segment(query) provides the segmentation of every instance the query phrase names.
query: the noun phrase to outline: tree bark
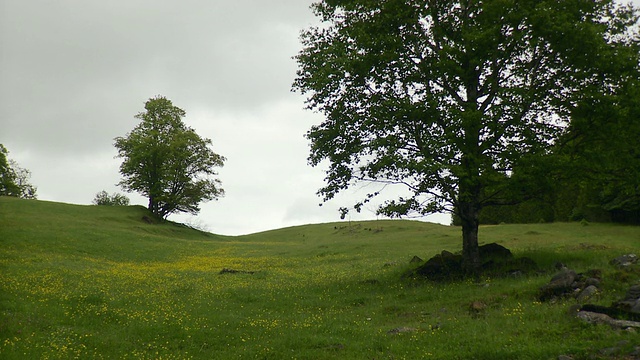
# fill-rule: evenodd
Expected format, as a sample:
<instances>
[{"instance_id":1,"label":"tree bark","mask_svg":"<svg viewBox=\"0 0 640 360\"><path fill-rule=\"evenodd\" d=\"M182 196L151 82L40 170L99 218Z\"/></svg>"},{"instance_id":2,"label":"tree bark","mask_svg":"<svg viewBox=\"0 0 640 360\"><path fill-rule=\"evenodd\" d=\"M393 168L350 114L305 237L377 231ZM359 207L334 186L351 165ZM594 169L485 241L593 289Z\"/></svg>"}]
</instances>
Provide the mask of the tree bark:
<instances>
[{"instance_id":1,"label":"tree bark","mask_svg":"<svg viewBox=\"0 0 640 360\"><path fill-rule=\"evenodd\" d=\"M157 210L158 212L157 205L157 204L153 195L150 195L149 197L149 201L148 208L153 214L157 216L158 215Z\"/></svg>"},{"instance_id":2,"label":"tree bark","mask_svg":"<svg viewBox=\"0 0 640 360\"><path fill-rule=\"evenodd\" d=\"M480 180L482 166L481 133L483 126L483 115L479 108L479 96L480 72L473 64L473 54L465 54L462 67L465 71L464 81L466 90L466 101L461 104L464 110L462 116L464 138L462 148L462 159L461 163L463 171L460 179L458 199L459 213L462 222L463 242L463 269L470 275L478 277L481 263L479 251L478 238L480 203L482 184Z\"/></svg>"},{"instance_id":3,"label":"tree bark","mask_svg":"<svg viewBox=\"0 0 640 360\"><path fill-rule=\"evenodd\" d=\"M463 248L462 252L463 258L463 262L462 264L465 271L470 275L476 276L479 271L481 263L478 241L479 215L479 207L472 202L464 202L459 205L459 215L461 220L462 226Z\"/></svg>"}]
</instances>

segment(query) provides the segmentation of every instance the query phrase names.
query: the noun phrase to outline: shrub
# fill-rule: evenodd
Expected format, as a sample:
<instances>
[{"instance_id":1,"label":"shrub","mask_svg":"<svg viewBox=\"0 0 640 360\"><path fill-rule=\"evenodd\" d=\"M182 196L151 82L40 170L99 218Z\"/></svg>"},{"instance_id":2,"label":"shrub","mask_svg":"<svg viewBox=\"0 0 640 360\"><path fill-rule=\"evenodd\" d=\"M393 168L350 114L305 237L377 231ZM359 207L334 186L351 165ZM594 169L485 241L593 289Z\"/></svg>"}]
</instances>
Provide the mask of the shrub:
<instances>
[{"instance_id":1,"label":"shrub","mask_svg":"<svg viewBox=\"0 0 640 360\"><path fill-rule=\"evenodd\" d=\"M95 205L118 206L128 206L130 202L129 198L122 194L117 193L109 194L104 190L98 193L97 193L93 201L94 206Z\"/></svg>"}]
</instances>

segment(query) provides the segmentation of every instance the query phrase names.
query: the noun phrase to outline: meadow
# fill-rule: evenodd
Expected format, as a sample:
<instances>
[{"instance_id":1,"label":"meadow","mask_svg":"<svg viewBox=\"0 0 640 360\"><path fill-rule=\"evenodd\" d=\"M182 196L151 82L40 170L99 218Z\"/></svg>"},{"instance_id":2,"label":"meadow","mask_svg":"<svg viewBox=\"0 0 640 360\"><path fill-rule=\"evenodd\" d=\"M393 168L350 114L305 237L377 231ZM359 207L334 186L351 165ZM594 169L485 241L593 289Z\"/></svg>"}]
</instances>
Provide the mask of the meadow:
<instances>
[{"instance_id":1,"label":"meadow","mask_svg":"<svg viewBox=\"0 0 640 360\"><path fill-rule=\"evenodd\" d=\"M538 302L537 290L553 276L555 262L561 262L578 271L602 269L604 290L592 302L607 305L623 296L630 284L640 281L640 273L617 270L608 263L614 256L640 251L640 227L606 224L569 223L485 226L479 231L482 243L496 242L512 250L516 256L529 256L537 262L542 271L534 275L440 284L401 277L416 264L409 264L415 254L425 260L445 249L453 252L461 250L460 228L413 221L389 220L308 225L234 237L214 235L171 223L153 224L143 220L148 214L143 207L84 206L0 197L0 359L557 359L559 355L569 355L576 359L601 358L598 350L620 344L639 344L639 334L582 323L567 312L576 300L569 299L551 304ZM472 301L480 301L488 306L480 315L468 310Z\"/></svg>"}]
</instances>

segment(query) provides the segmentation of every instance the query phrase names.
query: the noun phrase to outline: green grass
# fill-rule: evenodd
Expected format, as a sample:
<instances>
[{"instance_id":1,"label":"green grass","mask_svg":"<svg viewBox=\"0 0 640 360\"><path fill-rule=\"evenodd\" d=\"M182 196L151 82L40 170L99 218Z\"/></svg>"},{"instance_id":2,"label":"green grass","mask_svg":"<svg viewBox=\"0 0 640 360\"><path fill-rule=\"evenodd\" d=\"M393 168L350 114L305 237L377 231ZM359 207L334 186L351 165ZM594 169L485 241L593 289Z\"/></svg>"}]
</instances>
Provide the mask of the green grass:
<instances>
[{"instance_id":1,"label":"green grass","mask_svg":"<svg viewBox=\"0 0 640 360\"><path fill-rule=\"evenodd\" d=\"M555 261L563 262L578 271L596 268L605 271L604 291L594 302L607 305L624 294L630 283L639 281L638 273L622 273L607 265L610 259L621 254L640 251L640 228L606 224L564 224L508 225L481 227L481 242L497 242L511 249L518 256L531 256L548 272L535 276L446 284L401 280L401 275L412 267L408 262L415 254L426 259L443 250L459 251L461 244L459 228L409 221L382 221L309 225L235 237L212 235L173 224L148 224L141 219L148 213L142 207L96 207L0 198L0 359L512 359L555 359L564 353L579 359L626 340L633 344L638 335L580 323L566 313L573 301L545 305L536 301L536 290L550 279ZM478 317L468 311L471 301L481 301L489 307ZM221 274L223 268L245 272ZM393 333L398 328L411 328L415 331Z\"/></svg>"}]
</instances>

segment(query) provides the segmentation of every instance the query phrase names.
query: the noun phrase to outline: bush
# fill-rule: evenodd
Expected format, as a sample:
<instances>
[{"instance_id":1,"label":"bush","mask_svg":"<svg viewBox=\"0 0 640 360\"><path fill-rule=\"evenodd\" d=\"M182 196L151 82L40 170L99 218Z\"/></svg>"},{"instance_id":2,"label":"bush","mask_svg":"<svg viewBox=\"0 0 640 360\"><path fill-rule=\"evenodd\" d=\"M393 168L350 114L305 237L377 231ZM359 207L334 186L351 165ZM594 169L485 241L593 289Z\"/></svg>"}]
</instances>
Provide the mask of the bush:
<instances>
[{"instance_id":1,"label":"bush","mask_svg":"<svg viewBox=\"0 0 640 360\"><path fill-rule=\"evenodd\" d=\"M117 193L109 194L104 190L98 193L97 193L93 201L93 205L117 206L128 206L130 202L129 198L122 194Z\"/></svg>"}]
</instances>

